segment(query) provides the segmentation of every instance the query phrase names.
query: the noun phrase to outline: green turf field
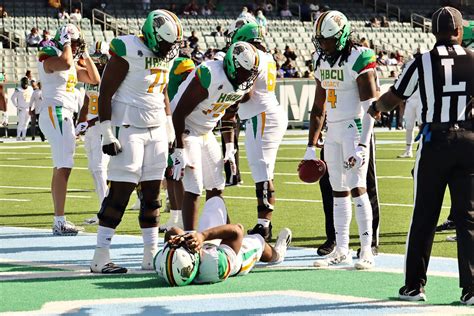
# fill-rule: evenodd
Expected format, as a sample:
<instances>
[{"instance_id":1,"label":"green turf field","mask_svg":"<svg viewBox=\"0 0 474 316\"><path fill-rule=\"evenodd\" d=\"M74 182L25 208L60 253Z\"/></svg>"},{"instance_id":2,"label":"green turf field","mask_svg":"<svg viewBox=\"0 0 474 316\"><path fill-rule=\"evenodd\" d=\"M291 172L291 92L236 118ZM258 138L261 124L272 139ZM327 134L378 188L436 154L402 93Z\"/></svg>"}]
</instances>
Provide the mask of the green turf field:
<instances>
[{"instance_id":1,"label":"green turf field","mask_svg":"<svg viewBox=\"0 0 474 316\"><path fill-rule=\"evenodd\" d=\"M50 153L48 143L14 142L0 144L0 226L16 226L40 228L50 228L52 221L52 203L49 191L51 172ZM275 232L284 226L289 226L293 231L293 245L300 246L315 247L324 240L324 217L318 185L305 185L300 183L296 173L298 162L304 154L305 145L285 145L280 146L275 173L277 203L273 221ZM393 253L404 253L406 236L411 218L413 199L411 172L415 159L399 159L395 157L405 149L403 143L377 144L377 171L379 178L381 209L380 242L382 252ZM79 225L86 218L97 212L98 204L91 177L87 169L87 161L82 143L78 145L75 160L77 169L73 170L70 180L66 212L69 220ZM244 186L228 188L224 193L232 221L241 223L248 227L253 226L256 220L256 211L255 192L247 164L244 147L241 145L241 170L243 174ZM436 235L432 255L452 257L456 256L456 243L446 242L446 233ZM128 210L118 230L118 234L140 234L137 219L137 212ZM377 141L404 141L404 132L377 132ZM356 223L354 218L351 228L351 240L353 247L357 249L358 239ZM449 195L447 192L440 220L444 222L449 210ZM287 140L305 140L305 134L285 136ZM96 227L86 227L87 232L95 232ZM165 212L161 218L166 221L169 215ZM129 203L131 204L137 199L134 195Z\"/></svg>"}]
</instances>

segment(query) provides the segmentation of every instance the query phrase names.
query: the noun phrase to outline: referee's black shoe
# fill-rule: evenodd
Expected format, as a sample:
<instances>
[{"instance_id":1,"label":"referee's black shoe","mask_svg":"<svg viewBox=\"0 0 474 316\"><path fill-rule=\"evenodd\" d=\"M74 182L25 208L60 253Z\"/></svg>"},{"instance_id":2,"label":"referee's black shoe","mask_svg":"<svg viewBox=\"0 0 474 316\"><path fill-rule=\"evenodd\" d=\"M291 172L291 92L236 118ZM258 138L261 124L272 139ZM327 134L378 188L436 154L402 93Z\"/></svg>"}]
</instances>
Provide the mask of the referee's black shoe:
<instances>
[{"instance_id":1,"label":"referee's black shoe","mask_svg":"<svg viewBox=\"0 0 474 316\"><path fill-rule=\"evenodd\" d=\"M474 287L470 287L466 288L463 288L461 299L460 299L462 304L469 305L474 305Z\"/></svg>"},{"instance_id":2,"label":"referee's black shoe","mask_svg":"<svg viewBox=\"0 0 474 316\"><path fill-rule=\"evenodd\" d=\"M404 286L400 288L399 293L399 297L401 300L412 301L427 301L424 289L422 286L412 288L407 286Z\"/></svg>"},{"instance_id":3,"label":"referee's black shoe","mask_svg":"<svg viewBox=\"0 0 474 316\"><path fill-rule=\"evenodd\" d=\"M334 250L336 246L336 242L333 240L326 240L324 243L317 248L317 254L320 256L326 256L332 253Z\"/></svg>"},{"instance_id":4,"label":"referee's black shoe","mask_svg":"<svg viewBox=\"0 0 474 316\"><path fill-rule=\"evenodd\" d=\"M269 227L265 227L261 224L256 224L253 229L248 230L247 233L250 235L255 234L259 234L263 237L266 242L270 242L272 237L272 225L270 222Z\"/></svg>"},{"instance_id":5,"label":"referee's black shoe","mask_svg":"<svg viewBox=\"0 0 474 316\"><path fill-rule=\"evenodd\" d=\"M455 230L456 228L456 226L454 222L455 221L447 220L445 222L440 225L436 227L436 232L440 232L448 230Z\"/></svg>"},{"instance_id":6,"label":"referee's black shoe","mask_svg":"<svg viewBox=\"0 0 474 316\"><path fill-rule=\"evenodd\" d=\"M372 250L373 256L378 256L379 251L379 247L377 246L372 246L371 248ZM361 258L360 257L361 248L360 247L357 251L357 255L356 253L357 258Z\"/></svg>"}]
</instances>

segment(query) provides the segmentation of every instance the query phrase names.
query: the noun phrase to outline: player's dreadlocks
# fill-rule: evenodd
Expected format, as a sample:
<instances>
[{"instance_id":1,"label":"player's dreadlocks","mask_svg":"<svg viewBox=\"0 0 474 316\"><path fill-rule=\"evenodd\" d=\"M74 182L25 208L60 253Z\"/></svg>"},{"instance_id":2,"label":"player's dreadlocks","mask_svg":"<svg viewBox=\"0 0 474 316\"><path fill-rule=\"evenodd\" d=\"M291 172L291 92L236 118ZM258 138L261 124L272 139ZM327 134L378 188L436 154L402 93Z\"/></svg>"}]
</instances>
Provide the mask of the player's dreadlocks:
<instances>
[{"instance_id":1,"label":"player's dreadlocks","mask_svg":"<svg viewBox=\"0 0 474 316\"><path fill-rule=\"evenodd\" d=\"M351 38L350 36L347 40L346 44L342 50L340 51L336 51L336 52L332 58L328 59L328 61L331 67L335 64L337 60L339 60L338 65L338 66L342 66L345 62L347 62L353 48L360 45L355 43ZM315 69L320 66L320 63L324 55L324 54L319 53L318 59L317 60L314 66L314 70Z\"/></svg>"}]
</instances>

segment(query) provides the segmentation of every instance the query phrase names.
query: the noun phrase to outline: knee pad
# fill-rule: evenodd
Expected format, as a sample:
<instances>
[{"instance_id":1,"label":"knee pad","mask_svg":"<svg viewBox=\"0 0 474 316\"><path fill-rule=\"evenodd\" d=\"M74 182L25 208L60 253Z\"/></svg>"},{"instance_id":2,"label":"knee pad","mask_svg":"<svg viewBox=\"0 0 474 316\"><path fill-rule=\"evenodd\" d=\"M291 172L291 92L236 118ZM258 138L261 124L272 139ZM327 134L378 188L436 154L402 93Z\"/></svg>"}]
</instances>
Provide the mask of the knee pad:
<instances>
[{"instance_id":1,"label":"knee pad","mask_svg":"<svg viewBox=\"0 0 474 316\"><path fill-rule=\"evenodd\" d=\"M154 224L158 224L159 222L159 208L161 208L161 200L146 201L143 199L141 195L140 196L140 202L141 202L139 215L138 217L140 222L145 223Z\"/></svg>"},{"instance_id":2,"label":"knee pad","mask_svg":"<svg viewBox=\"0 0 474 316\"><path fill-rule=\"evenodd\" d=\"M265 210L273 211L274 207L269 201L269 199L273 196L274 190L270 190L269 187L269 181L265 181L263 184L263 189L256 189L256 196L257 198L261 198L263 201L263 205L259 206L258 207L258 211L267 211Z\"/></svg>"},{"instance_id":3,"label":"knee pad","mask_svg":"<svg viewBox=\"0 0 474 316\"><path fill-rule=\"evenodd\" d=\"M122 219L124 213L128 203L119 203L111 199L112 193L112 188L110 188L109 193L103 200L98 215L97 213L98 218L106 224L115 228L119 225Z\"/></svg>"}]
</instances>

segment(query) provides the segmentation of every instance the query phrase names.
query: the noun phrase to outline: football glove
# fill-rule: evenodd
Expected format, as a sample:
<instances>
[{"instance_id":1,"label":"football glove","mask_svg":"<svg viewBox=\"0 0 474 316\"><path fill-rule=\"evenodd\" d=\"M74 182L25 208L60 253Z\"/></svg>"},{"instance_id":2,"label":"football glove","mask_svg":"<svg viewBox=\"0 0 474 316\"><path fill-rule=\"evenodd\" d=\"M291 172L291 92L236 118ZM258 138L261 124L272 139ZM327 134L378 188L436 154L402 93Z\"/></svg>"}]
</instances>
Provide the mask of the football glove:
<instances>
[{"instance_id":1,"label":"football glove","mask_svg":"<svg viewBox=\"0 0 474 316\"><path fill-rule=\"evenodd\" d=\"M59 42L63 47L71 44L71 37L69 33L69 30L67 25L66 25L62 27L61 30L59 41Z\"/></svg>"},{"instance_id":2,"label":"football glove","mask_svg":"<svg viewBox=\"0 0 474 316\"><path fill-rule=\"evenodd\" d=\"M237 169L235 155L237 151L234 146L234 143L226 143L225 146L226 150L225 151L224 161L225 163L229 162L230 164L231 176L233 176L237 174Z\"/></svg>"},{"instance_id":3,"label":"football glove","mask_svg":"<svg viewBox=\"0 0 474 316\"><path fill-rule=\"evenodd\" d=\"M186 166L186 161L184 155L184 149L182 148L175 148L173 154L171 154L171 159L173 164L172 169L172 175L173 179L177 181L181 179L184 175L184 169Z\"/></svg>"},{"instance_id":4,"label":"football glove","mask_svg":"<svg viewBox=\"0 0 474 316\"><path fill-rule=\"evenodd\" d=\"M86 121L78 123L75 129L75 135L77 136L85 133L88 127L88 123L89 122Z\"/></svg>"},{"instance_id":5,"label":"football glove","mask_svg":"<svg viewBox=\"0 0 474 316\"><path fill-rule=\"evenodd\" d=\"M119 141L114 135L112 131L111 122L112 121L108 120L100 123L100 127L102 134L102 149L103 153L104 153L111 156L116 156L122 151L121 146Z\"/></svg>"},{"instance_id":6,"label":"football glove","mask_svg":"<svg viewBox=\"0 0 474 316\"><path fill-rule=\"evenodd\" d=\"M172 117L171 115L167 115L166 128L166 130L168 138L168 144L170 144L174 143L176 137L175 134L174 126L173 124Z\"/></svg>"},{"instance_id":7,"label":"football glove","mask_svg":"<svg viewBox=\"0 0 474 316\"><path fill-rule=\"evenodd\" d=\"M306 150L305 154L303 158L303 160L317 160L316 151L316 147L314 146L308 146Z\"/></svg>"},{"instance_id":8,"label":"football glove","mask_svg":"<svg viewBox=\"0 0 474 316\"><path fill-rule=\"evenodd\" d=\"M360 168L364 165L366 158L366 148L362 146L358 145L355 149L354 153L350 156L344 164L345 169L350 169L354 167L359 168Z\"/></svg>"}]
</instances>

